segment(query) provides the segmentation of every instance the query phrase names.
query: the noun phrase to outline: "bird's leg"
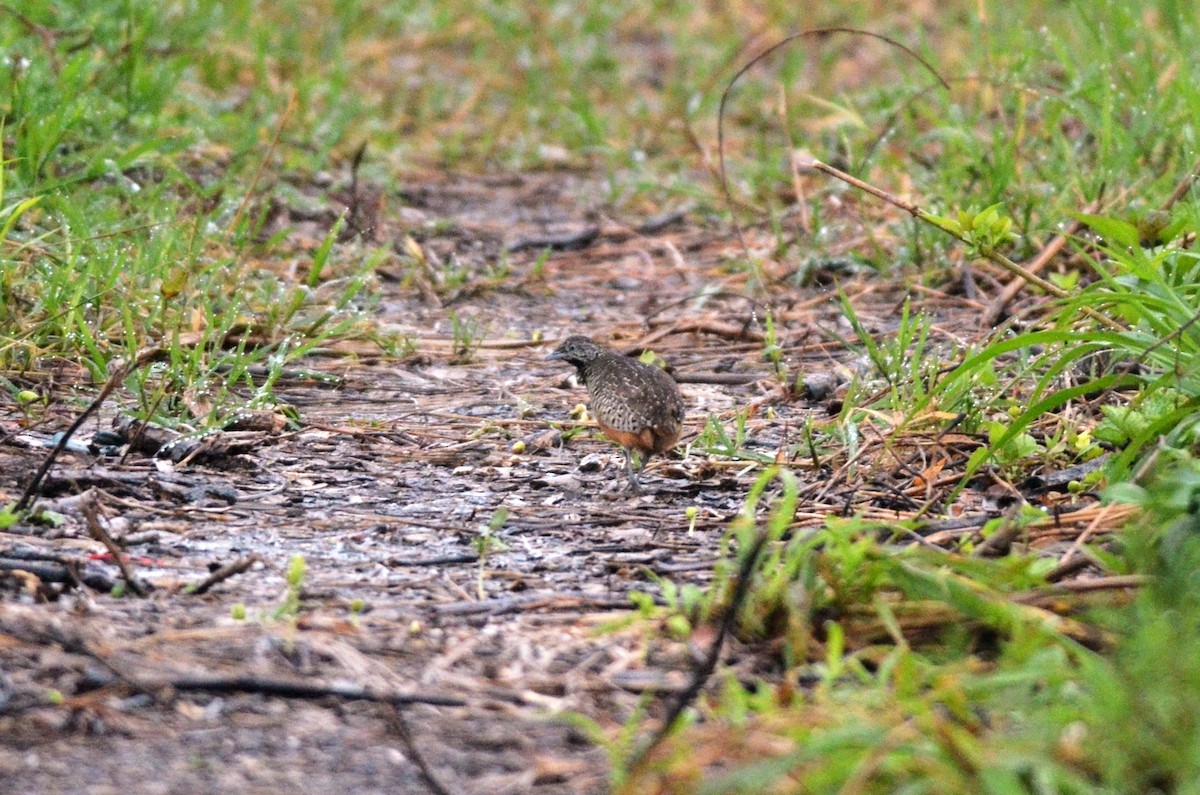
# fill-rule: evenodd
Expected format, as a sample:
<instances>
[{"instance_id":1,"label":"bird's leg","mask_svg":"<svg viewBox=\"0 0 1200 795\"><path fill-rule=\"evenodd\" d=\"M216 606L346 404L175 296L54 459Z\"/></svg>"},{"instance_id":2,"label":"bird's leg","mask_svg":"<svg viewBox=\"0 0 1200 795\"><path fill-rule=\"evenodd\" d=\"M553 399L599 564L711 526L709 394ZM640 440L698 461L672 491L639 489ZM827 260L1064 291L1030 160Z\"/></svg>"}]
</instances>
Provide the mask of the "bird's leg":
<instances>
[{"instance_id":1,"label":"bird's leg","mask_svg":"<svg viewBox=\"0 0 1200 795\"><path fill-rule=\"evenodd\" d=\"M625 448L626 457L627 471L632 491L636 494L641 494L643 491L636 471L634 467L633 458L634 454L631 448L627 447Z\"/></svg>"}]
</instances>

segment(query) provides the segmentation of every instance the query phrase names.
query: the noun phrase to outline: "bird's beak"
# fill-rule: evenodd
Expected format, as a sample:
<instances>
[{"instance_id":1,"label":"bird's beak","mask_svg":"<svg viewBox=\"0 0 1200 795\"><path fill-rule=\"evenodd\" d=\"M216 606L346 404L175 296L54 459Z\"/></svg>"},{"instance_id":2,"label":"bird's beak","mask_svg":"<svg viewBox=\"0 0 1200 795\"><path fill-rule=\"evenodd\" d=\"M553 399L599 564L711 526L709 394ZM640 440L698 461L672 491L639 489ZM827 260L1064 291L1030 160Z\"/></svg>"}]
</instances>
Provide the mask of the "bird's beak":
<instances>
[{"instance_id":1,"label":"bird's beak","mask_svg":"<svg viewBox=\"0 0 1200 795\"><path fill-rule=\"evenodd\" d=\"M560 350L554 350L545 357L545 361L558 360L562 360L565 358Z\"/></svg>"}]
</instances>

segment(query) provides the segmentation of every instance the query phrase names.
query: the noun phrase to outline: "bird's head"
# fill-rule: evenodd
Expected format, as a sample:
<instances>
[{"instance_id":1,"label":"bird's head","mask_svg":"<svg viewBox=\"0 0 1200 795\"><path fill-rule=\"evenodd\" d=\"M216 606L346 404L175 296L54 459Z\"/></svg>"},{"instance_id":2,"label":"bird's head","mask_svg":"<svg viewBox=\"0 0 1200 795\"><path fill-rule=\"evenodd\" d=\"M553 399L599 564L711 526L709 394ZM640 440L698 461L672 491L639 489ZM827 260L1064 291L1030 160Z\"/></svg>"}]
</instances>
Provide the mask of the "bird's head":
<instances>
[{"instance_id":1,"label":"bird's head","mask_svg":"<svg viewBox=\"0 0 1200 795\"><path fill-rule=\"evenodd\" d=\"M558 347L547 356L547 360L561 360L573 365L581 371L606 353L608 349L584 336L570 336L560 343Z\"/></svg>"}]
</instances>

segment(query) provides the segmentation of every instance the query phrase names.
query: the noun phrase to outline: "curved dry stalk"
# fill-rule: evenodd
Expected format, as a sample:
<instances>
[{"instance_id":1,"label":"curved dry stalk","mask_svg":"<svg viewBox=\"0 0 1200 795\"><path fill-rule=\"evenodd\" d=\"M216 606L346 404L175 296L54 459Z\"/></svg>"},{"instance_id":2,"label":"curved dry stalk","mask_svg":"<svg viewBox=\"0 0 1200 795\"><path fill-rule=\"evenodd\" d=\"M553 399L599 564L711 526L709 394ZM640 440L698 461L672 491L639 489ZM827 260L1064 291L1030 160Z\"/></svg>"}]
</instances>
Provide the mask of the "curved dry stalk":
<instances>
[{"instance_id":1,"label":"curved dry stalk","mask_svg":"<svg viewBox=\"0 0 1200 795\"><path fill-rule=\"evenodd\" d=\"M743 231L734 211L734 200L729 185L726 166L724 124L726 106L734 86L741 77L753 67L778 50L802 38L822 37L837 33L842 33L876 39L900 50L913 58L935 77L942 87L949 90L949 84L930 63L912 49L890 37L862 29L842 27L831 27L806 30L787 36L768 47L742 66L729 81L722 93L718 110L718 156L719 178L723 196L730 209L732 223L740 244L749 260L751 256Z\"/></svg>"},{"instance_id":2,"label":"curved dry stalk","mask_svg":"<svg viewBox=\"0 0 1200 795\"><path fill-rule=\"evenodd\" d=\"M971 244L964 236L938 223L935 216L913 203L902 199L819 160L812 158L804 160L803 165L831 176L907 212L917 219L926 222L963 243ZM1071 297L1068 292L1008 258L989 247L980 248L980 255L1027 283L1033 284L1053 296L1063 299ZM1081 313L1116 331L1127 331L1126 326L1088 306L1081 306Z\"/></svg>"}]
</instances>

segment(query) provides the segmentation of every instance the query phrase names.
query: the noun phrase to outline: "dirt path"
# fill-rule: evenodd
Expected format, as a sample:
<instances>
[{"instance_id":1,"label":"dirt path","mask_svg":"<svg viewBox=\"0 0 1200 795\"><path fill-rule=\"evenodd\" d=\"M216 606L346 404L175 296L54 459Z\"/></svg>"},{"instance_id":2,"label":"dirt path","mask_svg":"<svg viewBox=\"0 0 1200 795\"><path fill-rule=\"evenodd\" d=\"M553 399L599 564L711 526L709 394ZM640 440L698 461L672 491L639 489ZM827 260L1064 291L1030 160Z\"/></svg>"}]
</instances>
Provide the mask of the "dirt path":
<instances>
[{"instance_id":1,"label":"dirt path","mask_svg":"<svg viewBox=\"0 0 1200 795\"><path fill-rule=\"evenodd\" d=\"M678 458L651 466L642 498L626 493L619 451L590 430L565 436L554 430L585 397L538 341L581 332L629 346L646 344L671 361L689 405L689 444L713 415L729 428L748 406L742 453L790 461L812 487L805 511L817 522L825 512L885 510L879 493L827 486L833 466L811 467L795 435L807 416L827 419L830 396L785 401L761 358L761 316L744 296L746 276L723 272L731 241L689 218L613 219L585 199L596 192L575 178L551 175L487 180L440 177L358 219L375 240L401 242L408 231L431 259L465 273L461 288L406 287L407 274L384 269L378 315L380 329L407 333L416 341L417 354L400 362L369 355L370 347L348 345L304 364L340 378L333 386L298 377L281 382L278 392L303 418L296 432L249 434L246 451L187 466L166 467L134 455L125 462L70 453L55 467L59 478L46 502L67 517L59 529L21 527L0 535L0 558L21 548L77 557L104 551L88 535L77 495L90 489L112 534L128 538L139 576L157 586L148 599L116 598L83 587L39 603L36 580L0 573L0 792L425 792L387 695L460 701L456 706L409 705L402 710L417 750L452 793L591 793L607 791L608 758L565 713L579 714L610 730L628 719L646 691L668 692L683 685L694 662L686 649L629 626L631 591L660 596L659 576L681 583L707 583L722 535L756 474L747 461L681 446ZM855 362L821 327L846 333L829 287L783 288L778 308L788 365L835 385ZM23 430L14 411L0 417L0 503L9 502L46 450L31 446L69 423L66 411L41 427ZM867 322L894 323L896 289L844 278ZM248 691L299 681L366 687L375 701L331 696L309 699ZM298 612L278 616L289 559L298 554L307 562ZM199 596L182 592L215 568L255 554L262 560ZM486 330L485 342L468 356L456 355L451 313ZM929 300L942 332L971 323L970 311L950 300ZM514 249L504 277L487 277L505 243ZM538 250L547 243L584 246L557 252L539 266ZM491 522L495 540L481 560L477 538ZM116 579L115 566L94 561L87 566ZM273 224L303 228L282 209ZM108 424L105 417L85 427L84 438ZM225 683L194 690L201 676Z\"/></svg>"}]
</instances>

